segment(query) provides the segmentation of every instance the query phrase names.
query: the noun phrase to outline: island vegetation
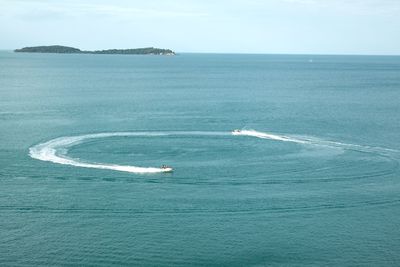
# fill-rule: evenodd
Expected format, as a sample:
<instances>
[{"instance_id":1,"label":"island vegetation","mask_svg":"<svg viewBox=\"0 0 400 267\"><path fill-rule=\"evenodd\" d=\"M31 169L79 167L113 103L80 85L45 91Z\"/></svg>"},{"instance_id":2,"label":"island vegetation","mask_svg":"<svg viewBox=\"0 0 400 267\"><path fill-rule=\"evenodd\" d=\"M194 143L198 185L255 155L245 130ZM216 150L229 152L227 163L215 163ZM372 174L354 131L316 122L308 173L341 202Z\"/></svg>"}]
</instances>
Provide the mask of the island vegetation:
<instances>
[{"instance_id":1,"label":"island vegetation","mask_svg":"<svg viewBox=\"0 0 400 267\"><path fill-rule=\"evenodd\" d=\"M115 54L138 55L175 55L175 52L169 49L163 49L151 47L130 49L111 49L103 50L87 51L81 50L77 48L65 46L55 45L50 46L44 46L26 47L19 49L14 50L14 52L18 52L41 53L51 53L74 54Z\"/></svg>"}]
</instances>

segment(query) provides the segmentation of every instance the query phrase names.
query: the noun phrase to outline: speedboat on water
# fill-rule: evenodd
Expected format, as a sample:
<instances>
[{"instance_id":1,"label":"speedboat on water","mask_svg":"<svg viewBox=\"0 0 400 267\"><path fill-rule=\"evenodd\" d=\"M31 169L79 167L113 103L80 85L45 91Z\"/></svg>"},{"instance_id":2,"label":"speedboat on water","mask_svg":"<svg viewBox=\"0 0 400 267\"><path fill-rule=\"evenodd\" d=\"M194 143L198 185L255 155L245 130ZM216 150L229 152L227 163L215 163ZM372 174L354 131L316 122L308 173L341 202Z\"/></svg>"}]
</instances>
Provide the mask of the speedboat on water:
<instances>
[{"instance_id":1,"label":"speedboat on water","mask_svg":"<svg viewBox=\"0 0 400 267\"><path fill-rule=\"evenodd\" d=\"M236 135L234 134L240 134L241 132L242 131L238 129L234 129L232 132L232 134Z\"/></svg>"},{"instance_id":2,"label":"speedboat on water","mask_svg":"<svg viewBox=\"0 0 400 267\"><path fill-rule=\"evenodd\" d=\"M163 171L164 172L173 172L173 168L169 166L165 165L162 165L161 168Z\"/></svg>"}]
</instances>

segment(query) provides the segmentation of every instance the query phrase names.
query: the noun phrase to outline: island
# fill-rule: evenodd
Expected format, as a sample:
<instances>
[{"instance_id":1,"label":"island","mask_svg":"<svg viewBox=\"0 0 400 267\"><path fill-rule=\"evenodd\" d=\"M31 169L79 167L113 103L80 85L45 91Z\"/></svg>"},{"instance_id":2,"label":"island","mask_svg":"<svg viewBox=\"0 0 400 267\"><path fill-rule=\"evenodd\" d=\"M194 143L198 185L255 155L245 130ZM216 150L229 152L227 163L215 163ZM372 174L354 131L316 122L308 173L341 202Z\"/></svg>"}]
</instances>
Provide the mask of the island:
<instances>
[{"instance_id":1,"label":"island","mask_svg":"<svg viewBox=\"0 0 400 267\"><path fill-rule=\"evenodd\" d=\"M169 49L163 49L151 47L130 49L111 49L103 50L87 51L81 50L77 48L65 46L57 45L53 45L49 46L44 46L26 47L19 49L15 49L14 52L42 53L50 53L73 54L112 54L135 55L166 55L170 56L177 54L175 52Z\"/></svg>"}]
</instances>

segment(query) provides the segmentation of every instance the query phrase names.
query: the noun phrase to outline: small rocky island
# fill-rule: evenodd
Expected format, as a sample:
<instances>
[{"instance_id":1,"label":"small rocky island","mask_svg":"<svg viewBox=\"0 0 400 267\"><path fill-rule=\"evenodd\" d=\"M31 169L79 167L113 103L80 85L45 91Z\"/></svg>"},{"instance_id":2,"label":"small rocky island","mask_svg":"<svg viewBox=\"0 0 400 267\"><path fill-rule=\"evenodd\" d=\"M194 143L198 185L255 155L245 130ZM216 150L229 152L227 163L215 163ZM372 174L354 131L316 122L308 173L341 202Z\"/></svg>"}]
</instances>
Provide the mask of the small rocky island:
<instances>
[{"instance_id":1,"label":"small rocky island","mask_svg":"<svg viewBox=\"0 0 400 267\"><path fill-rule=\"evenodd\" d=\"M136 55L176 55L176 53L169 49L163 49L151 47L130 49L109 49L105 50L85 51L76 48L65 46L55 45L50 46L44 46L26 47L19 49L14 50L14 52L18 52L41 53L51 53L74 54L115 54Z\"/></svg>"}]
</instances>

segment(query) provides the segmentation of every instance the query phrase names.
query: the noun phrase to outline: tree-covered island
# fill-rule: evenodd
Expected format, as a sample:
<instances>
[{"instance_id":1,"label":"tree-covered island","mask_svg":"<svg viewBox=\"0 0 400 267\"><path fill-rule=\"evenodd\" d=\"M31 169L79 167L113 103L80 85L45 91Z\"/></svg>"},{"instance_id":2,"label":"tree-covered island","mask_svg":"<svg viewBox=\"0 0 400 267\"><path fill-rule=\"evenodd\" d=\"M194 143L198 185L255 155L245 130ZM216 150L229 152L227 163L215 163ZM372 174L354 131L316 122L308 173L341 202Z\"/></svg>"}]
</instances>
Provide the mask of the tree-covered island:
<instances>
[{"instance_id":1,"label":"tree-covered island","mask_svg":"<svg viewBox=\"0 0 400 267\"><path fill-rule=\"evenodd\" d=\"M144 48L126 49L109 49L105 50L85 51L76 48L65 46L55 45L50 46L44 46L26 47L19 49L14 50L14 52L18 52L41 53L51 53L74 54L115 54L138 55L175 55L175 52L169 49L163 49L151 47Z\"/></svg>"}]
</instances>

